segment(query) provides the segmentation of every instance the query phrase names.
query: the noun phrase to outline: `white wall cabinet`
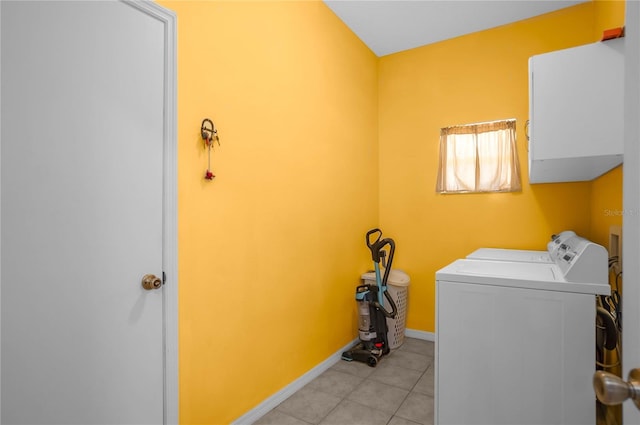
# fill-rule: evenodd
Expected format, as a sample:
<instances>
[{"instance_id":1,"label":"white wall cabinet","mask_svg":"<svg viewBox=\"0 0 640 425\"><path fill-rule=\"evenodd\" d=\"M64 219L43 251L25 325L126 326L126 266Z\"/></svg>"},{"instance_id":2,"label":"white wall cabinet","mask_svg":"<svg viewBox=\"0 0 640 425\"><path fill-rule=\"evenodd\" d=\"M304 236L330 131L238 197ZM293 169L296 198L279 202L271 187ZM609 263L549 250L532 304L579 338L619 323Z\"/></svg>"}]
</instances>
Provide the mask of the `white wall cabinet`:
<instances>
[{"instance_id":1,"label":"white wall cabinet","mask_svg":"<svg viewBox=\"0 0 640 425\"><path fill-rule=\"evenodd\" d=\"M529 59L529 171L530 183L540 183L582 181L592 180L621 164L623 160L624 37L534 56Z\"/></svg>"}]
</instances>

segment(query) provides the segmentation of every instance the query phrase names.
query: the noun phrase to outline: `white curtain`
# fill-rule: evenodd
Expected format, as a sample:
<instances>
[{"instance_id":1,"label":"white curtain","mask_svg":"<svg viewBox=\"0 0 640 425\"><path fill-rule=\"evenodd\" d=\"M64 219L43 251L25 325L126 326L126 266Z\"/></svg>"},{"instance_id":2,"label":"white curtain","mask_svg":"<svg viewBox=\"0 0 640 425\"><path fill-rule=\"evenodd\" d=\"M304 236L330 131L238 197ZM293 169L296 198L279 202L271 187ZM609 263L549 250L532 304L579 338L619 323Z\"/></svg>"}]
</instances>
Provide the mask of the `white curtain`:
<instances>
[{"instance_id":1,"label":"white curtain","mask_svg":"<svg viewBox=\"0 0 640 425\"><path fill-rule=\"evenodd\" d=\"M443 193L496 192L521 191L520 174L516 144L515 129L515 119L449 127L441 129L440 142L440 152L436 192Z\"/></svg>"}]
</instances>

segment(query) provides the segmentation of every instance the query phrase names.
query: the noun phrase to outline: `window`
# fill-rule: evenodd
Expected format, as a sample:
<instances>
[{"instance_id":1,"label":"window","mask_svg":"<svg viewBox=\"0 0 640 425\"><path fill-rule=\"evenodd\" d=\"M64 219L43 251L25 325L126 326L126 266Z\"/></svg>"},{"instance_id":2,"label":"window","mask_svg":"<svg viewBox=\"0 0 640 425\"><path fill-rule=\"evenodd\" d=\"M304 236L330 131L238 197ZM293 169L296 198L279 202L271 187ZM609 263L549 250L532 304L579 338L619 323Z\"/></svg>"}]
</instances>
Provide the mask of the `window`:
<instances>
[{"instance_id":1,"label":"window","mask_svg":"<svg viewBox=\"0 0 640 425\"><path fill-rule=\"evenodd\" d=\"M436 192L441 193L505 192L517 191L521 190L520 174L516 144L515 129L515 119L506 120L449 127L441 129L440 142L440 152Z\"/></svg>"}]
</instances>

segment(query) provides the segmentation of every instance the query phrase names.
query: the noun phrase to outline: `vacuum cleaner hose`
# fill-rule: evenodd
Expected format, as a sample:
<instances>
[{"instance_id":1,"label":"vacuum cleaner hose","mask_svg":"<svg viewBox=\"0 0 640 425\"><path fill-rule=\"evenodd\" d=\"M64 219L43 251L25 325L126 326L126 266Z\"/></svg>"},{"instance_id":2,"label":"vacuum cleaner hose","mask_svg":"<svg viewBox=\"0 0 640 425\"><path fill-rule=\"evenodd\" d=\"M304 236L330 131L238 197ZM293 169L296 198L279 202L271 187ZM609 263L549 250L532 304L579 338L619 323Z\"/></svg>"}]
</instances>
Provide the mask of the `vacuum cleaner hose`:
<instances>
[{"instance_id":1,"label":"vacuum cleaner hose","mask_svg":"<svg viewBox=\"0 0 640 425\"><path fill-rule=\"evenodd\" d=\"M380 291L383 291L385 297L391 307L391 312L387 311L378 301L373 304L381 311L385 317L391 318L395 318L397 311L397 306L386 289L390 271L391 271L395 250L395 243L393 239L389 238L385 238L374 243L373 246L372 252L375 251L377 255L373 255L379 263L381 256L380 252L389 244L389 252L384 274L382 279Z\"/></svg>"},{"instance_id":2,"label":"vacuum cleaner hose","mask_svg":"<svg viewBox=\"0 0 640 425\"><path fill-rule=\"evenodd\" d=\"M373 303L375 307L376 307L382 312L385 317L393 319L396 316L397 312L397 307L394 301L387 291L385 289L384 293L385 297L388 301L391 307L392 312L389 312L381 305L377 302Z\"/></svg>"}]
</instances>

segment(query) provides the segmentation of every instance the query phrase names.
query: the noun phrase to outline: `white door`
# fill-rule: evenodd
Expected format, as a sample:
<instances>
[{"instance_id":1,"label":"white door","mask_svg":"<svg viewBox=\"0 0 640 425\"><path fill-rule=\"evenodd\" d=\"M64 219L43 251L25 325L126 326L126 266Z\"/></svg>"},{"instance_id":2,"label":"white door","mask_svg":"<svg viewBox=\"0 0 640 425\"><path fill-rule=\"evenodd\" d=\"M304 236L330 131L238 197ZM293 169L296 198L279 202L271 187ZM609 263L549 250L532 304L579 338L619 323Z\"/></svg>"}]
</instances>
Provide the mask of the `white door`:
<instances>
[{"instance_id":1,"label":"white door","mask_svg":"<svg viewBox=\"0 0 640 425\"><path fill-rule=\"evenodd\" d=\"M640 367L640 263L638 259L640 255L640 122L639 118L640 114L640 2L626 1L625 38L625 127L623 202L625 214L623 218L623 305L623 330L622 343L623 377L626 381L629 370ZM640 413L631 401L626 401L623 408L623 420L626 425L640 425Z\"/></svg>"},{"instance_id":2,"label":"white door","mask_svg":"<svg viewBox=\"0 0 640 425\"><path fill-rule=\"evenodd\" d=\"M167 163L166 145L171 135L167 134L168 88L167 24L146 10L150 6L111 1L1 1L1 146L1 418L3 424L90 424L94 423L159 424L165 420L164 331L165 288L144 290L140 281L146 273L162 277L166 267L166 201L163 173Z\"/></svg>"}]
</instances>

